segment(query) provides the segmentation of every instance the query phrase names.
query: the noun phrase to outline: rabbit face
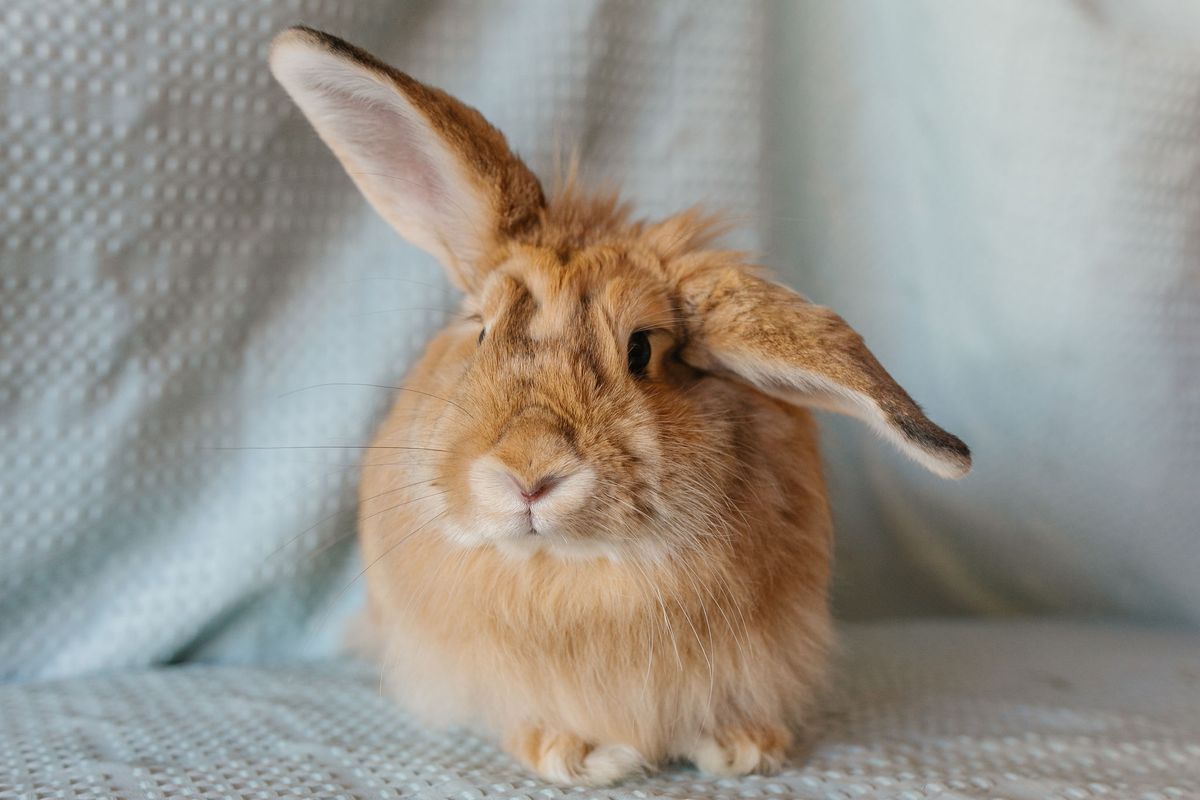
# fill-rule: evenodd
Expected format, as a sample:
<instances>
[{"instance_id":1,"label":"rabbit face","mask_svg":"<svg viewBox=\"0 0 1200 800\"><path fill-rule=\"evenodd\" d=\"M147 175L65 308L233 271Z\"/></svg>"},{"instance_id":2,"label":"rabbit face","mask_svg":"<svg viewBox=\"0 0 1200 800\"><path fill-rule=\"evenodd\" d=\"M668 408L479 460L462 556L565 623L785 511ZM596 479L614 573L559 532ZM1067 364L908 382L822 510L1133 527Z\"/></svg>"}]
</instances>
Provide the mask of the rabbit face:
<instances>
[{"instance_id":1,"label":"rabbit face","mask_svg":"<svg viewBox=\"0 0 1200 800\"><path fill-rule=\"evenodd\" d=\"M471 415L449 413L436 439L449 452L437 471L445 478L446 533L469 545L489 541L515 554L543 550L566 556L619 555L634 548L643 556L696 536L714 535L728 466L714 455L728 448L731 430L720 395L694 391L705 376L679 358L687 332L662 263L649 248L635 243L588 246L565 257L538 246L520 246L490 274L468 305L472 317L456 334L470 351L452 400Z\"/></svg>"}]
</instances>

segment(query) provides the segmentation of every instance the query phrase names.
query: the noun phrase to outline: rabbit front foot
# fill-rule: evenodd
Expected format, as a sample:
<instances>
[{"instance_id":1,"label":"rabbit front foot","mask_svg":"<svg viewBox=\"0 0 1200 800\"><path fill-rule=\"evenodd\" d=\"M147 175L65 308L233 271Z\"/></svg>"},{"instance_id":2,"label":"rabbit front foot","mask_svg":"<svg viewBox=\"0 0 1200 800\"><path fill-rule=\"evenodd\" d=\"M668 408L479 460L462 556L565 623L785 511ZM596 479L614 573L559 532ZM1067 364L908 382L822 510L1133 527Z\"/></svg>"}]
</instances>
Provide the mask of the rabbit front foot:
<instances>
[{"instance_id":1,"label":"rabbit front foot","mask_svg":"<svg viewBox=\"0 0 1200 800\"><path fill-rule=\"evenodd\" d=\"M567 786L603 786L612 784L632 775L644 772L648 766L645 758L632 746L617 744L595 745L571 733L550 731L537 727L529 727L510 739L510 751L527 767L548 781Z\"/></svg>"},{"instance_id":2,"label":"rabbit front foot","mask_svg":"<svg viewBox=\"0 0 1200 800\"><path fill-rule=\"evenodd\" d=\"M769 724L765 725L743 725L723 729L715 733L702 735L692 746L686 756L703 772L714 776L729 777L751 774L773 774L779 770L792 743L792 735L785 726Z\"/></svg>"}]
</instances>

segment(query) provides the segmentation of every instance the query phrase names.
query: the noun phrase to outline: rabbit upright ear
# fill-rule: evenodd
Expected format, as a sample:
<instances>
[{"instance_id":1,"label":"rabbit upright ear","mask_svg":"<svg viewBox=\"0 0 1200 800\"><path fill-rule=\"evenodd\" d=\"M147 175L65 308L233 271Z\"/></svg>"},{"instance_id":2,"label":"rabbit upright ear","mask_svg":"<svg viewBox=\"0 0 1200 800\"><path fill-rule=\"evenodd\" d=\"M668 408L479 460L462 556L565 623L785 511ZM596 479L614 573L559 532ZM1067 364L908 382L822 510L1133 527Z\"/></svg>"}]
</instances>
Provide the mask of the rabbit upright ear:
<instances>
[{"instance_id":1,"label":"rabbit upright ear","mask_svg":"<svg viewBox=\"0 0 1200 800\"><path fill-rule=\"evenodd\" d=\"M689 276L682 281L683 301L693 322L683 359L702 369L734 376L765 393L788 402L840 412L862 419L907 455L937 475L948 478L962 478L971 468L970 451L962 441L931 422L905 391L890 376L864 344L862 337L830 309L810 303L793 291L734 266Z\"/></svg>"},{"instance_id":2,"label":"rabbit upright ear","mask_svg":"<svg viewBox=\"0 0 1200 800\"><path fill-rule=\"evenodd\" d=\"M535 224L545 199L537 178L509 149L503 136L476 111L441 91L422 84L338 38L298 26L280 33L271 44L270 61L272 72L335 154L369 202L401 235L438 258L458 285L469 291L477 287L479 263L502 239Z\"/></svg>"}]
</instances>

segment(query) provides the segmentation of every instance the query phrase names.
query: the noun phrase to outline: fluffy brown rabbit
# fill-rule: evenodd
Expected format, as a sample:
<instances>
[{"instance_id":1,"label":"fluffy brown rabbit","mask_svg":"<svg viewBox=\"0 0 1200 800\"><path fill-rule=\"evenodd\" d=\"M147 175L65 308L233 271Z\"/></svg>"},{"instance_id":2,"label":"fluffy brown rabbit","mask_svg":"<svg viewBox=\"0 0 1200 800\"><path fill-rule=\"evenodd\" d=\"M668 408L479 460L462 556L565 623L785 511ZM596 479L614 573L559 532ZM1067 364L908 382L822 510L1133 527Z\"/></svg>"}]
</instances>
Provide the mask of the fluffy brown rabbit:
<instances>
[{"instance_id":1,"label":"fluffy brown rabbit","mask_svg":"<svg viewBox=\"0 0 1200 800\"><path fill-rule=\"evenodd\" d=\"M832 526L809 405L858 416L915 460L941 476L960 477L971 468L967 446L928 420L840 317L768 279L733 253L713 248L714 224L693 211L656 222L633 221L616 201L568 189L547 200L537 179L478 112L332 36L299 27L278 35L271 50L271 69L377 211L406 238L435 255L465 294L465 315L433 338L378 433L361 484L360 534L369 591L369 631L396 696L407 709L437 724L464 724L495 736L522 762L549 781L601 785L672 759L688 759L710 774L733 775L776 770L811 709L833 636L827 602Z\"/></svg>"}]
</instances>

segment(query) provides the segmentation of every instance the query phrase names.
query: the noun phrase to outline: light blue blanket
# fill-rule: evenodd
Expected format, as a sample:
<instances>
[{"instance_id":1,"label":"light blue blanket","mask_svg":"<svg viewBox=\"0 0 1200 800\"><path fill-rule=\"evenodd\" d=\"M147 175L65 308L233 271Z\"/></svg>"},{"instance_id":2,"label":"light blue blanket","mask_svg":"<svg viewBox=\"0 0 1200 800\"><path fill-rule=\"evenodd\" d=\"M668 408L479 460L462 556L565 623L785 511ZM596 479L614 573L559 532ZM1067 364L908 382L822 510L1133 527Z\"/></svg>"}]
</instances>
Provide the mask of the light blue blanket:
<instances>
[{"instance_id":1,"label":"light blue blanket","mask_svg":"<svg viewBox=\"0 0 1200 800\"><path fill-rule=\"evenodd\" d=\"M699 200L727 207L753 222L760 218L760 97L762 8L735 4L356 2L352 4L216 3L103 4L95 13L73 2L16 1L0 8L3 142L0 148L0 340L0 677L44 677L173 660L278 661L333 651L344 619L361 601L360 567L352 550L358 453L388 402L391 386L458 301L432 259L406 245L374 216L266 70L266 44L276 31L299 21L340 34L482 108L544 177L578 144L587 175L624 187L645 212L662 214Z\"/></svg>"},{"instance_id":2,"label":"light blue blanket","mask_svg":"<svg viewBox=\"0 0 1200 800\"><path fill-rule=\"evenodd\" d=\"M587 180L622 188L644 215L661 215L697 202L728 210L743 226L730 243L760 252L787 282L843 313L932 417L973 444L977 471L962 484L944 484L909 466L856 425L824 420L839 538L838 610L845 616L1064 611L1200 621L1200 236L1199 16L1188 2L781 2L590 0L575 2L99 2L7 0L0 20L0 676L28 678L185 659L251 662L330 654L362 588L352 544L358 453L414 354L458 302L434 264L379 223L265 69L270 35L296 21L331 30L481 107L549 183L558 159L578 147Z\"/></svg>"}]
</instances>

